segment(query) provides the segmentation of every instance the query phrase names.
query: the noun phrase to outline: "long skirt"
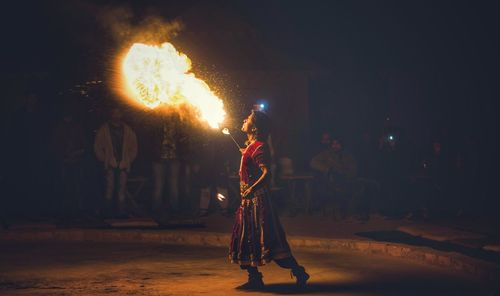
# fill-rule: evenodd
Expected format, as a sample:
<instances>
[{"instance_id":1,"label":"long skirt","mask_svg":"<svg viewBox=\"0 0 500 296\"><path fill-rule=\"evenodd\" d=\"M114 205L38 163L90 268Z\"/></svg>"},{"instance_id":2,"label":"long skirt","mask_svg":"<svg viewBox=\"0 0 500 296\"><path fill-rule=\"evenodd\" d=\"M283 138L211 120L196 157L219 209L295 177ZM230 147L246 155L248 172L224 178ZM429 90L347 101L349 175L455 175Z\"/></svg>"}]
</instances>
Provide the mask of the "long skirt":
<instances>
[{"instance_id":1,"label":"long skirt","mask_svg":"<svg viewBox=\"0 0 500 296\"><path fill-rule=\"evenodd\" d=\"M272 260L277 260L291 257L291 251L284 232L277 215L272 205L270 191L266 188L262 188L253 193L251 197L242 199L241 204L236 213L231 240L229 258L232 263L243 265L260 266Z\"/></svg>"}]
</instances>

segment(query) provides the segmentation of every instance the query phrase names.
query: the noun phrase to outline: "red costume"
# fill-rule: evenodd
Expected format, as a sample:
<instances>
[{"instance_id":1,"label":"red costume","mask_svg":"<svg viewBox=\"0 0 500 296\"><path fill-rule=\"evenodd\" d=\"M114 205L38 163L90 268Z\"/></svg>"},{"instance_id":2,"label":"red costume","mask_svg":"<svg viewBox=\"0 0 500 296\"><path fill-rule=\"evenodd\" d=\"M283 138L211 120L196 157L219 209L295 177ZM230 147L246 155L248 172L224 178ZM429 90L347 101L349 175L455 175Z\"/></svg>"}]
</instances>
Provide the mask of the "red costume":
<instances>
[{"instance_id":1,"label":"red costume","mask_svg":"<svg viewBox=\"0 0 500 296\"><path fill-rule=\"evenodd\" d=\"M292 257L290 249L284 232L272 204L269 185L270 175L264 181L255 188L251 194L241 199L241 204L236 213L235 222L232 234L229 257L231 262L242 265L258 266L266 263L272 260L279 260ZM240 176L240 189L242 194L261 177L262 172L260 166L265 165L269 170L270 166L270 155L268 147L264 142L259 141L255 141L246 148L242 156L239 174Z\"/></svg>"}]
</instances>

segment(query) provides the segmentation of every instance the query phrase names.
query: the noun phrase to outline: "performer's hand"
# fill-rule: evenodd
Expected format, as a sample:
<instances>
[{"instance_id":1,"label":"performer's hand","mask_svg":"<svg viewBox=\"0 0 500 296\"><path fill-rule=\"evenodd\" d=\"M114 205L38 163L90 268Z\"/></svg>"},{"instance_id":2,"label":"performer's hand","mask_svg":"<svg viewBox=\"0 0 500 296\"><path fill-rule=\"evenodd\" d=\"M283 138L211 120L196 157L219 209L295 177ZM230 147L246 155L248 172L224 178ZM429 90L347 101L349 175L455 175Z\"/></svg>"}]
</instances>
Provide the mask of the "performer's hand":
<instances>
[{"instance_id":1,"label":"performer's hand","mask_svg":"<svg viewBox=\"0 0 500 296\"><path fill-rule=\"evenodd\" d=\"M245 198L250 195L252 194L253 190L253 188L251 187L249 188L243 192L242 197Z\"/></svg>"},{"instance_id":2,"label":"performer's hand","mask_svg":"<svg viewBox=\"0 0 500 296\"><path fill-rule=\"evenodd\" d=\"M239 150L241 154L245 154L244 153L246 149L244 148L240 148Z\"/></svg>"}]
</instances>

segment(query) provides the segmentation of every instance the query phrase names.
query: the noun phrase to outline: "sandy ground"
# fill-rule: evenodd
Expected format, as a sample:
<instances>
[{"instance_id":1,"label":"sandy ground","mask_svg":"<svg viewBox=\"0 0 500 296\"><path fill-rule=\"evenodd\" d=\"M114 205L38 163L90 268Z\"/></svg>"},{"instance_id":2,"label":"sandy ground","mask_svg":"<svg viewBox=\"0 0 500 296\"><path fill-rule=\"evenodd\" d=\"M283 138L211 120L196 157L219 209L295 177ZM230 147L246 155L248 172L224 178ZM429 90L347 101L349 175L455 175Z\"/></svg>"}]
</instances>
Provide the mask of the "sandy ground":
<instances>
[{"instance_id":1,"label":"sandy ground","mask_svg":"<svg viewBox=\"0 0 500 296\"><path fill-rule=\"evenodd\" d=\"M184 295L247 295L284 294L313 295L495 295L489 284L446 269L390 257L369 255L355 252L339 252L327 254L300 252L296 253L299 262L306 267L311 276L310 284L305 291L296 291L288 270L281 269L274 264L262 267L266 287L264 291L254 292L240 292L233 288L246 280L246 274L236 265L228 264L226 257L226 249L205 247L187 247L150 244L56 243L31 244L27 243L1 243L0 248L0 295Z\"/></svg>"}]
</instances>

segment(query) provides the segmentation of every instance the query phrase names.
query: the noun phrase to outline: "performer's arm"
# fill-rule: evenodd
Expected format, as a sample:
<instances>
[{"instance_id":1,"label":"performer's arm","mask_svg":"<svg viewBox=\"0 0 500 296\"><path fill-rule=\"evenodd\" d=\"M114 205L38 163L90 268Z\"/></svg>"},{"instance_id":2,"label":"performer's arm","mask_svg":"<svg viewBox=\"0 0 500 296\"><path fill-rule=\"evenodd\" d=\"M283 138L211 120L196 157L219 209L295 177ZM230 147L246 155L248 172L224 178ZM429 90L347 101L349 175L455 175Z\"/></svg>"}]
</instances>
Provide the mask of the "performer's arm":
<instances>
[{"instance_id":1,"label":"performer's arm","mask_svg":"<svg viewBox=\"0 0 500 296\"><path fill-rule=\"evenodd\" d=\"M260 168L262 173L258 180L243 193L243 197L245 197L249 195L254 192L256 188L260 188L258 187L265 182L269 174L269 171L266 165L262 164L260 164L259 167Z\"/></svg>"}]
</instances>

